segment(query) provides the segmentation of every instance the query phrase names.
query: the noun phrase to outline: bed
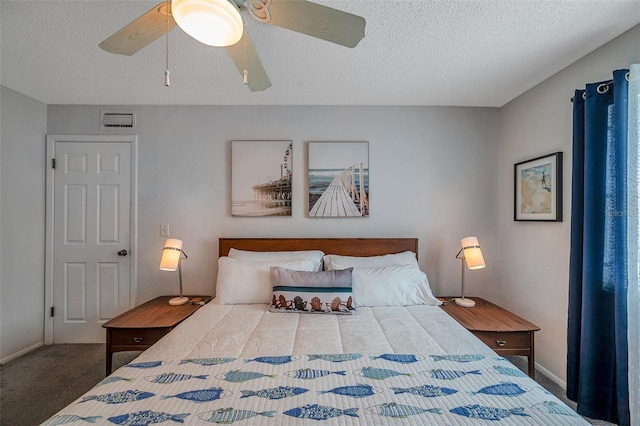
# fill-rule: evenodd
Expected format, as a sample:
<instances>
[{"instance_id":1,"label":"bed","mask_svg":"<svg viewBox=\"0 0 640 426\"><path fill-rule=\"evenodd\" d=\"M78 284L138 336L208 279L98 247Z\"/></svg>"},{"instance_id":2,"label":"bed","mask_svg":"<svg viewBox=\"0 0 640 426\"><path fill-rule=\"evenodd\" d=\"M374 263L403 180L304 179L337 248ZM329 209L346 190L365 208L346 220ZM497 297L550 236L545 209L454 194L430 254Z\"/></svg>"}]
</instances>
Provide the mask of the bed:
<instances>
[{"instance_id":1,"label":"bed","mask_svg":"<svg viewBox=\"0 0 640 426\"><path fill-rule=\"evenodd\" d=\"M489 424L524 425L587 425L579 415L451 319L438 305L429 288L427 276L417 266L417 238L315 239L219 239L217 297L129 364L122 367L43 424L47 425L72 424L109 424L132 425L163 424L313 425L466 425ZM286 291L303 292L297 302ZM293 259L293 253L300 253L301 259Z\"/></svg>"}]
</instances>

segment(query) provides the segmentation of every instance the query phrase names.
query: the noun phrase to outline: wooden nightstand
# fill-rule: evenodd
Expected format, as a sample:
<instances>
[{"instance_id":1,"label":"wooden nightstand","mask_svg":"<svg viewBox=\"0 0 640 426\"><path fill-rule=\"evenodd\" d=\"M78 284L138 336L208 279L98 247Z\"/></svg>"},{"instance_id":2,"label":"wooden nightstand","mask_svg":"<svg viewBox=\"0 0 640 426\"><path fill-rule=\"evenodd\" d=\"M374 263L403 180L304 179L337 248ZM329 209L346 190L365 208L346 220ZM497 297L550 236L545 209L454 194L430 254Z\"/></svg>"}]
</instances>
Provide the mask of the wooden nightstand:
<instances>
[{"instance_id":1,"label":"wooden nightstand","mask_svg":"<svg viewBox=\"0 0 640 426\"><path fill-rule=\"evenodd\" d=\"M144 351L159 340L179 324L199 309L202 305L189 303L177 306L169 305L168 300L176 296L161 296L136 307L114 318L102 325L106 330L106 375L111 374L112 366L112 353L123 351ZM207 303L211 300L211 296L189 296L190 299L199 297L203 303Z\"/></svg>"},{"instance_id":2,"label":"wooden nightstand","mask_svg":"<svg viewBox=\"0 0 640 426\"><path fill-rule=\"evenodd\" d=\"M522 355L528 357L528 374L531 378L535 378L535 357L534 332L541 330L537 326L510 312L481 298L471 297L476 303L475 307L467 308L456 305L454 301L440 307L444 310L458 322L496 352L501 355ZM441 298L446 301L452 298Z\"/></svg>"}]
</instances>

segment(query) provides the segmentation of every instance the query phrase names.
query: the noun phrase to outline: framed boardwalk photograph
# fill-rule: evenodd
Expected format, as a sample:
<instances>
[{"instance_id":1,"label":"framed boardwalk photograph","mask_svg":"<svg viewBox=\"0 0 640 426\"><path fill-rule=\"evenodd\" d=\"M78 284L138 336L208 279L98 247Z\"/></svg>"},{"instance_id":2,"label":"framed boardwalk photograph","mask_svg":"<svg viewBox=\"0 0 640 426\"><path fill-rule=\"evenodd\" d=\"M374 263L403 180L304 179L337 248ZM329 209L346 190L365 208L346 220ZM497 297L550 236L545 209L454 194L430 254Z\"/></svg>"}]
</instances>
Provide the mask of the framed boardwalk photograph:
<instances>
[{"instance_id":1,"label":"framed boardwalk photograph","mask_svg":"<svg viewBox=\"0 0 640 426\"><path fill-rule=\"evenodd\" d=\"M275 216L292 216L292 141L288 140L269 141L265 140L255 141L231 141L231 169L232 174L231 179L232 216L254 217Z\"/></svg>"},{"instance_id":2,"label":"framed boardwalk photograph","mask_svg":"<svg viewBox=\"0 0 640 426\"><path fill-rule=\"evenodd\" d=\"M514 221L543 221L562 222L562 174L563 152L558 152L521 162L514 165Z\"/></svg>"},{"instance_id":3,"label":"framed boardwalk photograph","mask_svg":"<svg viewBox=\"0 0 640 426\"><path fill-rule=\"evenodd\" d=\"M369 167L368 142L364 141L354 142L346 141L344 142L309 142L308 152L309 216L316 218L323 217L369 217Z\"/></svg>"}]
</instances>

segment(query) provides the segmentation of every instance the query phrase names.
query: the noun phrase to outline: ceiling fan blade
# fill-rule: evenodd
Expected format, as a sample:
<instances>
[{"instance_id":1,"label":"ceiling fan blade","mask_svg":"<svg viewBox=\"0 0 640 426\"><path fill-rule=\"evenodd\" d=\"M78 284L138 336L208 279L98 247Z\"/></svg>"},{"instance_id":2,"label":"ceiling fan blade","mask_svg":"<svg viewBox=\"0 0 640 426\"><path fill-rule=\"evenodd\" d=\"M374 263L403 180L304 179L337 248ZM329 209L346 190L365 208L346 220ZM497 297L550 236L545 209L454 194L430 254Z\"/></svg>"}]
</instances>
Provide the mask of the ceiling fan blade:
<instances>
[{"instance_id":1,"label":"ceiling fan blade","mask_svg":"<svg viewBox=\"0 0 640 426\"><path fill-rule=\"evenodd\" d=\"M271 87L271 83L261 62L254 46L245 28L242 38L235 44L225 48L241 75L244 75L244 70L247 69L247 85L252 92L257 91L261 91Z\"/></svg>"},{"instance_id":2,"label":"ceiling fan blade","mask_svg":"<svg viewBox=\"0 0 640 426\"><path fill-rule=\"evenodd\" d=\"M156 6L127 25L99 44L99 47L111 53L131 56L138 51L177 26L177 25L171 14L171 1L166 1ZM168 19L168 28L167 25L167 17Z\"/></svg>"},{"instance_id":3,"label":"ceiling fan blade","mask_svg":"<svg viewBox=\"0 0 640 426\"><path fill-rule=\"evenodd\" d=\"M256 20L291 30L351 48L355 47L364 36L366 22L364 18L359 16L303 0L247 0L247 9Z\"/></svg>"}]
</instances>

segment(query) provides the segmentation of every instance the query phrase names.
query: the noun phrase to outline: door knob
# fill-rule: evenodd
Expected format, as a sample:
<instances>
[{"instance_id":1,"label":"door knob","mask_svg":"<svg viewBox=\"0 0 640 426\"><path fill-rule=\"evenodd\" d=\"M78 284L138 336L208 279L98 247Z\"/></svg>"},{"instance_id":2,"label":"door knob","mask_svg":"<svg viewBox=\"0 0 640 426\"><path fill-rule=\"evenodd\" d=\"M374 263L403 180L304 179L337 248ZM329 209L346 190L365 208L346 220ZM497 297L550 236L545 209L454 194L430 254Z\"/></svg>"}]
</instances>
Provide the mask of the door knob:
<instances>
[{"instance_id":1,"label":"door knob","mask_svg":"<svg viewBox=\"0 0 640 426\"><path fill-rule=\"evenodd\" d=\"M119 256L127 256L128 253L126 249L123 249L117 252L118 257Z\"/></svg>"}]
</instances>

